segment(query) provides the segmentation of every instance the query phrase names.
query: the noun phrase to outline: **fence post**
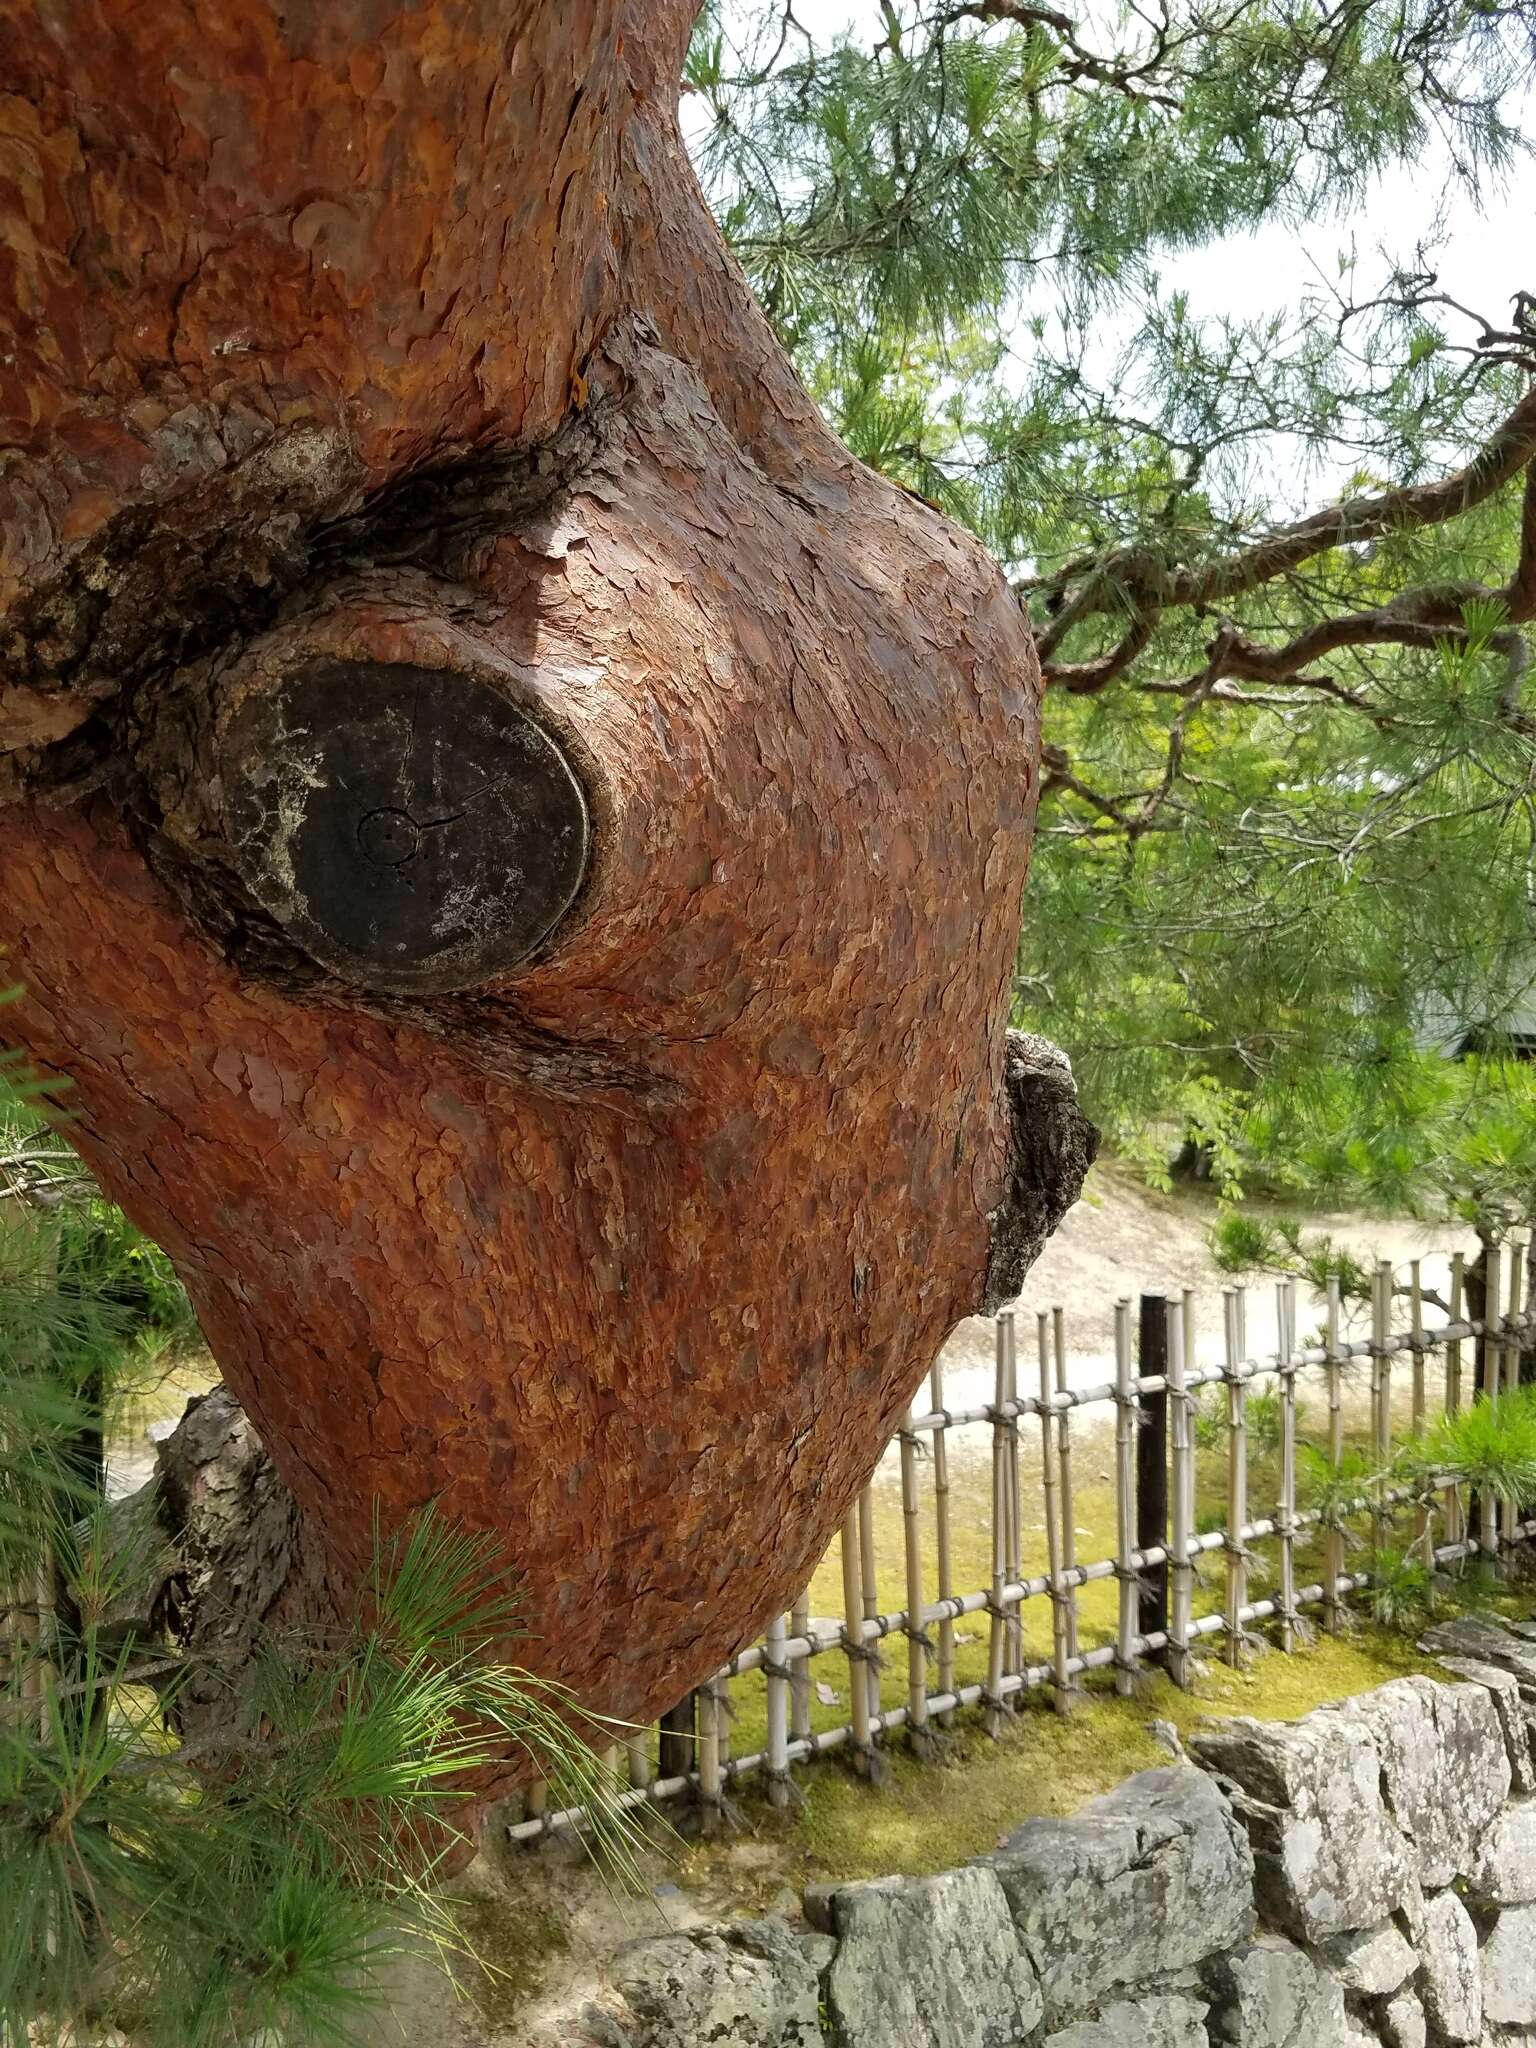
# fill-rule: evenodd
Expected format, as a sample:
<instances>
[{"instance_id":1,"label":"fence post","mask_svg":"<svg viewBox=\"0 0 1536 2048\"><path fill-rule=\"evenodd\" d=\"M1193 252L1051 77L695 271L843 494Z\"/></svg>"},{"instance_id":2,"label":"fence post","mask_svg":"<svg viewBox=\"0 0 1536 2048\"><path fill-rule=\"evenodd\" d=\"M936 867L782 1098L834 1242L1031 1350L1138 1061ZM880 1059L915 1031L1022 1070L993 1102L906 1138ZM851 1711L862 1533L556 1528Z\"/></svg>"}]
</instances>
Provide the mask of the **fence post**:
<instances>
[{"instance_id":1,"label":"fence post","mask_svg":"<svg viewBox=\"0 0 1536 2048\"><path fill-rule=\"evenodd\" d=\"M933 1411L941 1418L933 1433L932 1445L937 1591L940 1604L947 1603L954 1595L950 1533L949 1484L947 1461L947 1420L941 1364L935 1363L930 1376L930 1400ZM939 1624L937 1684L941 1696L954 1692L955 1670L955 1622L947 1611ZM950 1726L954 1715L947 1711L939 1717L941 1725Z\"/></svg>"},{"instance_id":2,"label":"fence post","mask_svg":"<svg viewBox=\"0 0 1536 2048\"><path fill-rule=\"evenodd\" d=\"M1342 1290L1340 1276L1336 1273L1328 1275L1327 1286L1326 1362L1325 1369L1329 1420L1328 1453L1331 1466L1337 1471L1342 1462L1344 1446L1340 1355ZM1336 1520L1324 1530L1324 1626L1336 1634L1342 1624L1338 1583L1343 1574L1344 1534Z\"/></svg>"},{"instance_id":3,"label":"fence post","mask_svg":"<svg viewBox=\"0 0 1536 2048\"><path fill-rule=\"evenodd\" d=\"M1280 1503L1278 1516L1281 1566L1279 1603L1280 1647L1287 1654L1293 1649L1297 1630L1295 1568L1296 1465L1295 1318L1295 1281L1287 1278L1277 1285L1278 1360L1282 1426Z\"/></svg>"},{"instance_id":4,"label":"fence post","mask_svg":"<svg viewBox=\"0 0 1536 2048\"><path fill-rule=\"evenodd\" d=\"M1020 1430L1017 1412L1009 1414L1006 1424L1007 1456L1007 1486L1005 1504L1005 1574L1010 1585L1022 1580L1020 1465ZM1004 1310L999 1313L999 1333L1005 1350L1005 1401L1013 1408L1018 1400L1017 1336L1014 1310ZM1005 1667L1012 1675L1023 1671L1023 1623L1021 1602L1009 1607Z\"/></svg>"},{"instance_id":5,"label":"fence post","mask_svg":"<svg viewBox=\"0 0 1536 2048\"><path fill-rule=\"evenodd\" d=\"M1004 1311L997 1317L995 1328L996 1342L993 1417L993 1465L991 1498L993 1554L985 1725L988 1733L995 1737L1001 1732L1004 1709L1002 1682L1004 1674L1007 1626L1006 1588L1008 1469L1007 1423L1003 1413L1007 1384L1007 1354L1004 1333Z\"/></svg>"},{"instance_id":6,"label":"fence post","mask_svg":"<svg viewBox=\"0 0 1536 2048\"><path fill-rule=\"evenodd\" d=\"M1496 1405L1500 1395L1501 1345L1499 1340L1501 1291L1501 1255L1497 1245L1490 1243L1485 1246L1483 1256L1484 1290L1483 1335L1482 1346L1484 1379L1483 1388L1485 1399ZM1499 1551L1499 1523L1497 1502L1491 1493L1484 1493L1479 1500L1481 1548L1488 1557L1497 1558Z\"/></svg>"},{"instance_id":7,"label":"fence post","mask_svg":"<svg viewBox=\"0 0 1536 2048\"><path fill-rule=\"evenodd\" d=\"M1376 1493L1385 1495L1391 1447L1391 1376L1388 1343L1390 1332L1392 1269L1390 1263L1380 1259L1374 1272L1372 1290L1372 1409L1373 1451L1378 1473ZM1372 1546L1379 1555L1385 1548L1387 1531L1385 1504L1379 1498L1372 1519Z\"/></svg>"},{"instance_id":8,"label":"fence post","mask_svg":"<svg viewBox=\"0 0 1536 2048\"><path fill-rule=\"evenodd\" d=\"M1137 1661L1135 1648L1138 1620L1138 1587L1133 1559L1136 1521L1136 1398L1134 1393L1130 1301L1122 1298L1115 1306L1116 1381L1115 1386L1118 1621L1115 1689L1122 1696L1129 1696L1134 1689Z\"/></svg>"},{"instance_id":9,"label":"fence post","mask_svg":"<svg viewBox=\"0 0 1536 2048\"><path fill-rule=\"evenodd\" d=\"M694 1691L687 1694L682 1701L662 1715L659 1722L659 1752L658 1775L664 1778L688 1775L698 1768L698 1692Z\"/></svg>"},{"instance_id":10,"label":"fence post","mask_svg":"<svg viewBox=\"0 0 1536 2048\"><path fill-rule=\"evenodd\" d=\"M785 1664L786 1620L781 1611L769 1622L766 1633L764 1666L767 1698L766 1771L767 1791L770 1804L777 1810L786 1810L792 1798L787 1755L790 1695L790 1674Z\"/></svg>"},{"instance_id":11,"label":"fence post","mask_svg":"<svg viewBox=\"0 0 1536 2048\"><path fill-rule=\"evenodd\" d=\"M1505 1336L1503 1347L1504 1367L1503 1383L1506 1390L1512 1392L1518 1388L1521 1360L1519 1326L1522 1304L1523 1262L1517 1240L1511 1235L1508 1246L1509 1266ZM1502 1503L1502 1538L1506 1546L1513 1544L1519 1521L1519 1505L1512 1496Z\"/></svg>"},{"instance_id":12,"label":"fence post","mask_svg":"<svg viewBox=\"0 0 1536 2048\"><path fill-rule=\"evenodd\" d=\"M1423 1315L1422 1261L1415 1259L1410 1264L1410 1281L1412 1372L1411 1434L1416 1439L1423 1436L1426 1426L1426 1344ZM1430 1499L1421 1502L1416 1512L1416 1540L1426 1568L1432 1573L1435 1568L1435 1545L1433 1507Z\"/></svg>"},{"instance_id":13,"label":"fence post","mask_svg":"<svg viewBox=\"0 0 1536 2048\"><path fill-rule=\"evenodd\" d=\"M1063 1571L1067 1575L1066 1598L1066 1644L1068 1659L1075 1660L1079 1655L1078 1588L1073 1575L1076 1569L1075 1495L1073 1478L1070 1409L1063 1407L1059 1412L1057 1441L1061 1479L1062 1551ZM1052 1312L1056 1392L1064 1397L1068 1391L1068 1370L1064 1310L1059 1304Z\"/></svg>"},{"instance_id":14,"label":"fence post","mask_svg":"<svg viewBox=\"0 0 1536 2048\"><path fill-rule=\"evenodd\" d=\"M1062 1581L1061 1531L1057 1513L1058 1470L1054 1439L1055 1419L1052 1403L1053 1386L1048 1317L1044 1311L1037 1314L1038 1375L1042 1457L1042 1486L1047 1547L1052 1633L1055 1703L1058 1713L1068 1712L1067 1632Z\"/></svg>"},{"instance_id":15,"label":"fence post","mask_svg":"<svg viewBox=\"0 0 1536 2048\"><path fill-rule=\"evenodd\" d=\"M844 1606L844 1645L847 1658L854 1767L868 1777L873 1775L873 1755L870 1725L870 1692L866 1675L868 1646L864 1643L858 1505L848 1511L843 1524L840 1551Z\"/></svg>"},{"instance_id":16,"label":"fence post","mask_svg":"<svg viewBox=\"0 0 1536 2048\"><path fill-rule=\"evenodd\" d=\"M715 1682L712 1677L698 1692L698 1711L699 1731L698 1754L700 1820L701 1832L707 1835L717 1831L723 1812L723 1784L721 1746L721 1710Z\"/></svg>"},{"instance_id":17,"label":"fence post","mask_svg":"<svg viewBox=\"0 0 1536 2048\"><path fill-rule=\"evenodd\" d=\"M811 1659L809 1653L795 1656L791 1664L790 1697L790 1729L792 1737L797 1740L808 1737L811 1732L811 1696L812 1690ZM808 1587L796 1600L791 1611L790 1630L794 1637L803 1639L810 1635L810 1599Z\"/></svg>"},{"instance_id":18,"label":"fence post","mask_svg":"<svg viewBox=\"0 0 1536 2048\"><path fill-rule=\"evenodd\" d=\"M1236 1295L1233 1289L1223 1289L1223 1319L1228 1438L1228 1491L1225 1542L1226 1586L1225 1612L1226 1660L1234 1669L1243 1663L1245 1634L1242 1612L1247 1596L1247 1551L1244 1533L1248 1519L1248 1461L1246 1389L1239 1339Z\"/></svg>"},{"instance_id":19,"label":"fence post","mask_svg":"<svg viewBox=\"0 0 1536 2048\"><path fill-rule=\"evenodd\" d=\"M1167 1391L1157 1391L1140 1395L1140 1424L1137 1442L1136 1544L1143 1557L1155 1547L1166 1551L1168 1530L1167 1447ZM1138 1362L1140 1377L1166 1376L1168 1360L1166 1296L1144 1293L1140 1299ZM1168 1571L1166 1557L1162 1563L1142 1566L1138 1626L1143 1637L1168 1631Z\"/></svg>"},{"instance_id":20,"label":"fence post","mask_svg":"<svg viewBox=\"0 0 1536 2048\"><path fill-rule=\"evenodd\" d=\"M1444 1409L1447 1415L1458 1415L1461 1405L1462 1356L1460 1339L1448 1339L1445 1349ZM1453 1480L1445 1489L1444 1508L1445 1535L1448 1543L1461 1544L1465 1535L1460 1486ZM1447 1308L1449 1321L1454 1324L1462 1319L1464 1311L1464 1256L1458 1251L1451 1258Z\"/></svg>"},{"instance_id":21,"label":"fence post","mask_svg":"<svg viewBox=\"0 0 1536 2048\"><path fill-rule=\"evenodd\" d=\"M625 1745L627 1755L629 1783L633 1789L644 1789L651 1781L652 1773L646 1738L643 1731L627 1739Z\"/></svg>"},{"instance_id":22,"label":"fence post","mask_svg":"<svg viewBox=\"0 0 1536 2048\"><path fill-rule=\"evenodd\" d=\"M900 1432L899 1443L902 1494L907 1621L906 1630L908 1658L908 1740L920 1758L931 1755L932 1741L928 1731L927 1648L916 1437L909 1425Z\"/></svg>"},{"instance_id":23,"label":"fence post","mask_svg":"<svg viewBox=\"0 0 1536 2048\"><path fill-rule=\"evenodd\" d=\"M877 1619L880 1611L876 1563L872 1485L866 1484L859 1498L858 1509L860 1576L863 1619ZM867 1654L865 1668L870 1717L877 1717L881 1711L881 1672L882 1656L879 1636L869 1636L864 1640Z\"/></svg>"},{"instance_id":24,"label":"fence post","mask_svg":"<svg viewBox=\"0 0 1536 2048\"><path fill-rule=\"evenodd\" d=\"M1185 1329L1186 1316L1181 1304L1167 1302L1168 1409L1171 1427L1172 1482L1170 1493L1170 1574L1171 1605L1167 1667L1175 1683L1186 1690L1190 1682L1189 1632L1192 1610L1192 1568L1189 1549L1192 1496L1192 1450L1188 1390L1186 1384Z\"/></svg>"}]
</instances>

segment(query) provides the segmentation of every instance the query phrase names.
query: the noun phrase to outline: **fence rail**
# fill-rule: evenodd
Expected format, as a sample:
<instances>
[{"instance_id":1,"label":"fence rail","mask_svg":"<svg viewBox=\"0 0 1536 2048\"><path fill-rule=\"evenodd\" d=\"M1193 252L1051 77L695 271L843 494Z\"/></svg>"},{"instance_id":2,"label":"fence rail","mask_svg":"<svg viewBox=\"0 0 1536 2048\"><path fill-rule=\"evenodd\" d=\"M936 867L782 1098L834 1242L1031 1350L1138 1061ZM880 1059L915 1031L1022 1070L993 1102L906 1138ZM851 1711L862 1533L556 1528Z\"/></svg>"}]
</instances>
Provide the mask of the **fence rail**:
<instances>
[{"instance_id":1,"label":"fence rail","mask_svg":"<svg viewBox=\"0 0 1536 2048\"><path fill-rule=\"evenodd\" d=\"M1489 1248L1479 1266L1484 1314L1469 1316L1463 1256L1451 1259L1446 1321L1428 1328L1418 1262L1401 1288L1384 1260L1371 1277L1369 1337L1346 1339L1340 1282L1329 1281L1322 1343L1298 1346L1295 1281L1278 1282L1276 1353L1248 1356L1246 1288L1224 1290L1222 1363L1195 1363L1195 1297L1143 1295L1135 1344L1131 1300L1116 1304L1113 1380L1072 1388L1064 1310L1037 1315L1035 1392L1020 1391L1015 1313L996 1317L993 1400L949 1410L940 1365L895 1439L895 1475L871 1479L837 1538L836 1617L815 1617L814 1586L830 1608L826 1574L692 1695L694 1706L609 1753L620 1807L687 1797L718 1814L729 1787L758 1778L776 1806L791 1800L791 1766L842 1750L873 1776L882 1742L899 1731L920 1758L932 1753L935 1727L974 1707L996 1733L1026 1690L1050 1687L1058 1711L1070 1713L1085 1674L1103 1670L1128 1694L1152 1661L1185 1686L1196 1645L1209 1642L1240 1663L1260 1625L1271 1623L1279 1650L1294 1649L1310 1610L1336 1630L1348 1599L1373 1587L1372 1571L1346 1569L1351 1516L1366 1524L1378 1553L1397 1513L1413 1507L1413 1552L1430 1566L1493 1557L1536 1534L1508 1503L1467 1502L1453 1474L1435 1473L1432 1489L1371 1484L1355 1498L1311 1509L1297 1495L1303 1377L1320 1375L1325 1428L1316 1451L1338 1468L1351 1439L1345 1395L1356 1366L1368 1367L1366 1399L1354 1431L1380 1470L1390 1456L1397 1421L1418 1436L1430 1425L1429 1364L1438 1366L1440 1411L1457 1413L1467 1388L1462 1347L1472 1345L1471 1396L1494 1402L1520 1379L1520 1353L1536 1336L1521 1247ZM1103 1442L1088 1439L1112 1484L1113 1555L1078 1561L1079 1434L1097 1410L1111 1425ZM881 1610L878 1510L882 1492L898 1491L901 1607ZM536 1787L507 1836L528 1843L584 1822L585 1808L552 1809ZM955 1590L964 1538L986 1540L988 1583ZM733 1724L751 1685L760 1746L732 1756ZM988 1475L966 1491L956 1486L955 1445L986 1430L970 1468ZM1105 1616L1084 1615L1083 1591L1112 1582L1117 1594ZM1048 1603L1038 1653L1031 1654L1025 1625L1028 1602ZM1200 1613L1201 1562L1220 1556L1222 1581ZM905 1638L904 1677L882 1671L881 1644ZM1042 1570L1025 1570L1025 1530L1044 1536ZM815 1681L817 1659L837 1659L843 1693ZM1026 1480L1025 1422L1038 1428L1038 1472ZM1255 1480L1274 1483L1272 1511L1251 1514ZM962 1636L958 1623L985 1616L985 1643ZM1270 1446L1254 1455L1260 1397ZM1406 1416L1393 1367L1408 1359ZM847 1717L817 1728L817 1716L846 1701ZM1253 1599L1253 1579L1269 1569L1275 1590ZM1394 1302L1408 1302L1407 1330L1392 1329ZM961 1676L962 1651L975 1646L976 1677ZM1198 1398L1206 1388L1222 1392L1214 1409ZM1304 1559L1319 1576L1297 1584Z\"/></svg>"}]
</instances>

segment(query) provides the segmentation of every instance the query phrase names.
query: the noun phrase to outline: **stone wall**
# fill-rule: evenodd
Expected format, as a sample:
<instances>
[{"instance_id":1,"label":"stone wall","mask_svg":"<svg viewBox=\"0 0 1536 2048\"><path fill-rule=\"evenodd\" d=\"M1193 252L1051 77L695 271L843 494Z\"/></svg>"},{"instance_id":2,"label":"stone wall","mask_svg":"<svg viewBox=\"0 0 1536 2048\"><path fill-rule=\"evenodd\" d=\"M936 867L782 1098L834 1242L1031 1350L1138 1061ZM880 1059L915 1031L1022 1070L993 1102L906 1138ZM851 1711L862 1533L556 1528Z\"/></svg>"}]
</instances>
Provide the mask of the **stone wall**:
<instances>
[{"instance_id":1,"label":"stone wall","mask_svg":"<svg viewBox=\"0 0 1536 2048\"><path fill-rule=\"evenodd\" d=\"M1183 1763L1139 1775L1068 1820L1027 1820L993 1854L942 1874L812 1889L800 1928L781 1918L738 1922L632 1942L610 1967L611 1996L586 2013L586 2039L597 2048L1237 2048L1536 2048L1536 1624L1525 1633L1465 1617L1438 1627L1424 1645L1457 1675L1452 1683L1411 1676L1289 1724L1213 1721Z\"/></svg>"}]
</instances>

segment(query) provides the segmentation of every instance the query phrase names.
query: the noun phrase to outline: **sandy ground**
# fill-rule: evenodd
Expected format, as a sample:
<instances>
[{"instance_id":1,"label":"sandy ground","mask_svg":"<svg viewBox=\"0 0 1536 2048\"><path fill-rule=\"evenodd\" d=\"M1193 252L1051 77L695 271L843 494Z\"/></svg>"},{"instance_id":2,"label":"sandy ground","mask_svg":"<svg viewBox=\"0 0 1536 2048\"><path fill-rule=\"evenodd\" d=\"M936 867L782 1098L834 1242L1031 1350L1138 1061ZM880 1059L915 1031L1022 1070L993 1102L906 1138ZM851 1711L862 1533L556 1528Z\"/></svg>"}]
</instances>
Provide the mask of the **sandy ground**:
<instances>
[{"instance_id":1,"label":"sandy ground","mask_svg":"<svg viewBox=\"0 0 1536 2048\"><path fill-rule=\"evenodd\" d=\"M1196 1364L1218 1364L1224 1357L1223 1290L1235 1284L1211 1257L1207 1236L1218 1215L1215 1200L1193 1191L1166 1197L1148 1189L1111 1163L1093 1169L1083 1199L1070 1212L1033 1270L1015 1306L1020 1392L1038 1391L1037 1314L1064 1307L1069 1386L1080 1390L1114 1378L1114 1314L1118 1299L1136 1300L1143 1291L1175 1295L1192 1288L1195 1296ZM1420 1259L1423 1284L1444 1294L1454 1251L1474 1256L1476 1235L1462 1226L1342 1212L1306 1217L1306 1229L1326 1233L1357 1256L1391 1258L1399 1283L1406 1283L1410 1261ZM958 1327L942 1353L945 1405L951 1410L979 1407L994 1398L995 1330L990 1319L969 1318ZM1249 1356L1273 1357L1279 1344L1275 1284L1261 1275L1248 1282L1246 1317ZM1322 1297L1298 1282L1297 1333L1301 1345L1319 1342L1325 1311ZM1357 1339L1366 1334L1368 1318L1358 1309L1344 1334ZM957 1449L978 1435L967 1430L952 1439ZM929 1396L925 1385L914 1405L926 1410ZM1444 1319L1429 1309L1426 1322Z\"/></svg>"}]
</instances>

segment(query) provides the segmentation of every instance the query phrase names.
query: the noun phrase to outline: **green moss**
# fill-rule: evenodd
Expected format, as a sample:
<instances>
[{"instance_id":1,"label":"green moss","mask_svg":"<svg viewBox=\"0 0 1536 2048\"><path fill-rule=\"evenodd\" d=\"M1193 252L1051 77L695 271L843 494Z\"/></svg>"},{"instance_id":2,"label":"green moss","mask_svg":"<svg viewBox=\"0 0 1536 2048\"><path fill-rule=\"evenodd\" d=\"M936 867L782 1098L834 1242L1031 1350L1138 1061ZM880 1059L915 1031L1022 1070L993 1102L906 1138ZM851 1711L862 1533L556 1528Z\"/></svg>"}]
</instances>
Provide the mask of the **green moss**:
<instances>
[{"instance_id":1,"label":"green moss","mask_svg":"<svg viewBox=\"0 0 1536 2048\"><path fill-rule=\"evenodd\" d=\"M1030 1816L1067 1814L1136 1772L1168 1763L1168 1754L1149 1730L1154 1719L1166 1720L1187 1735L1205 1718L1240 1715L1280 1721L1407 1673L1440 1670L1402 1638L1364 1624L1342 1636L1319 1635L1297 1655L1260 1651L1243 1671L1202 1662L1194 1689L1183 1693L1161 1674L1149 1674L1132 1700L1094 1684L1070 1715L1060 1716L1044 1693L1028 1695L994 1742L971 1717L962 1717L936 1763L918 1763L895 1737L883 1755L884 1782L870 1786L846 1768L827 1764L799 1775L805 1804L797 1813L781 1817L754 1796L743 1807L756 1852L747 1886L733 1884L731 1843L707 1845L690 1852L688 1878L758 1910L766 1884L853 1879L891 1873L920 1874L947 1868L995 1847L1001 1835ZM771 1844L781 1853L766 1862L761 1852Z\"/></svg>"},{"instance_id":2,"label":"green moss","mask_svg":"<svg viewBox=\"0 0 1536 2048\"><path fill-rule=\"evenodd\" d=\"M524 1897L479 1893L455 1899L453 1911L467 1957L456 1973L488 2027L506 2026L516 2019L529 1999L542 1990L549 1961L569 1951L567 1916L555 1907Z\"/></svg>"}]
</instances>

